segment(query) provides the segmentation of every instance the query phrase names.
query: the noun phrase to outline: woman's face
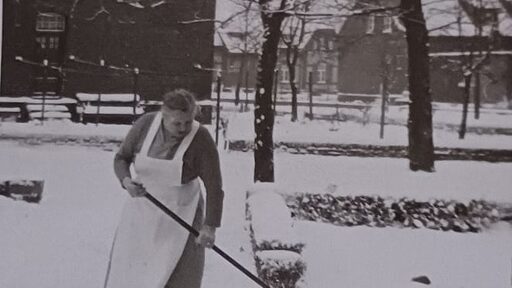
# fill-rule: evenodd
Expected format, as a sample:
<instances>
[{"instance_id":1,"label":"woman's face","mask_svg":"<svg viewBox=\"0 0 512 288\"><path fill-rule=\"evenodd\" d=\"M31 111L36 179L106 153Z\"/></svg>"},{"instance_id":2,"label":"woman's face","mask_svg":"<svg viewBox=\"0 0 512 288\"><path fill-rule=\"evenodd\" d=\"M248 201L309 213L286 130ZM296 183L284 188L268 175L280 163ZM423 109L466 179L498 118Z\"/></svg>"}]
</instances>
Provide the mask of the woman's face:
<instances>
[{"instance_id":1,"label":"woman's face","mask_svg":"<svg viewBox=\"0 0 512 288\"><path fill-rule=\"evenodd\" d=\"M162 110L162 119L164 127L169 133L171 137L180 139L186 136L190 131L192 127L192 123L194 118L193 112L184 112L180 110L172 110L164 106L161 110Z\"/></svg>"}]
</instances>

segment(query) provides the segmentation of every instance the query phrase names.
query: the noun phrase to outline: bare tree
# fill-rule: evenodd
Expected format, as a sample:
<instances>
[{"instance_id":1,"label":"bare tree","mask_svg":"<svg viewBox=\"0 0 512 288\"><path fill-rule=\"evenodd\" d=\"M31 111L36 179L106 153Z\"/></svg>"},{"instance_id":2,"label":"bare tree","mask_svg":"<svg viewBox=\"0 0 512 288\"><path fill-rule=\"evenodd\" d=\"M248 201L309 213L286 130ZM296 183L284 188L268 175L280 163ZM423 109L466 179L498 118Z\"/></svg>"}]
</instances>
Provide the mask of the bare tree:
<instances>
[{"instance_id":1,"label":"bare tree","mask_svg":"<svg viewBox=\"0 0 512 288\"><path fill-rule=\"evenodd\" d=\"M458 20L458 26L461 50L461 67L463 78L463 105L462 118L459 133L459 139L464 139L467 128L467 124L468 108L470 100L472 82L474 83L473 90L475 115L475 119L479 119L481 82L481 68L490 58L491 52L493 49L494 36L496 35L497 25L497 18L492 17L486 17L482 10L485 8L482 0L471 5L468 3L460 2L464 5L467 5L468 15L471 20L471 24L474 25L474 35L467 45L462 38L462 7L460 8ZM491 26L487 36L484 36L484 26Z\"/></svg>"},{"instance_id":2,"label":"bare tree","mask_svg":"<svg viewBox=\"0 0 512 288\"><path fill-rule=\"evenodd\" d=\"M291 102L291 107L292 111L291 121L294 122L298 120L297 103L297 98L298 90L296 80L296 67L300 52L301 52L299 48L303 42L306 34L306 26L308 22L306 16L294 16L287 18L285 25L285 32L282 36L282 41L286 47L286 63L289 73L289 83L292 95ZM303 4L302 11L309 12L310 5L309 1Z\"/></svg>"}]
</instances>

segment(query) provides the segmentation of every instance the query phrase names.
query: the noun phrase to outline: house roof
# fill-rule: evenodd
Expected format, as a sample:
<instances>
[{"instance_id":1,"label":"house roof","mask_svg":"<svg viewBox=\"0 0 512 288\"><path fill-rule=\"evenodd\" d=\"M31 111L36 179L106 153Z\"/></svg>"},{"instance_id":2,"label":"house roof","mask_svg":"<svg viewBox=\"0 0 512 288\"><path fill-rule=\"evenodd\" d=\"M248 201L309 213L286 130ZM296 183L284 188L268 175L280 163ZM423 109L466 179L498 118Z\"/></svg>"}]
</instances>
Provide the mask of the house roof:
<instances>
[{"instance_id":1,"label":"house roof","mask_svg":"<svg viewBox=\"0 0 512 288\"><path fill-rule=\"evenodd\" d=\"M246 8L249 1L243 0L217 0L216 13L216 20L220 21L220 26L217 30L215 37L214 43L216 47L224 46L232 53L243 53L244 49L244 35L246 30L248 42L247 49L247 53L257 53L260 46L261 38L263 34L260 16L259 6L256 2L252 3L250 9ZM299 49L303 49L311 39L316 30L334 30L337 34L345 22L346 17L331 17L329 18L315 19L309 20L306 26L306 31L303 41L299 44ZM310 13L332 13L332 9L337 5L343 5L343 7L348 7L353 4L353 0L325 0L323 1L316 1L314 6L310 8ZM283 30L285 34L287 29L286 25L290 25L288 21L283 22ZM284 43L280 43L280 48L285 48Z\"/></svg>"},{"instance_id":2,"label":"house roof","mask_svg":"<svg viewBox=\"0 0 512 288\"><path fill-rule=\"evenodd\" d=\"M512 36L512 18L507 12L501 2L509 0L425 0L423 3L423 11L430 36L475 36L479 35L476 22L479 20L471 16L476 13L481 17L485 17L485 12L497 11L498 24L491 20L491 17L481 18L482 24L482 36L490 36L493 30L493 25L497 24L497 28L501 35L508 36Z\"/></svg>"}]
</instances>

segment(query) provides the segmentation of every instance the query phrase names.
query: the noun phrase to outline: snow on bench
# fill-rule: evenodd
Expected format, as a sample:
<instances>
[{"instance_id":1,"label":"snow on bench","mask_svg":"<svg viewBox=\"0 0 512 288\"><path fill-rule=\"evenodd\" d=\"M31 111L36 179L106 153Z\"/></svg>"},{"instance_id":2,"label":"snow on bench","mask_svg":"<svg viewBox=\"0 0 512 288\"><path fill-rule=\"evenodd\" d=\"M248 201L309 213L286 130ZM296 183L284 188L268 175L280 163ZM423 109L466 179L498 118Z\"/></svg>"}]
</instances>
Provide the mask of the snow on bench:
<instances>
[{"instance_id":1,"label":"snow on bench","mask_svg":"<svg viewBox=\"0 0 512 288\"><path fill-rule=\"evenodd\" d=\"M133 106L100 106L99 109L99 114L102 115L133 115L134 111ZM98 114L98 106L91 105L88 105L84 106L83 114L91 115L96 114ZM136 107L135 112L136 115L140 115L144 113L144 109L140 107Z\"/></svg>"},{"instance_id":2,"label":"snow on bench","mask_svg":"<svg viewBox=\"0 0 512 288\"><path fill-rule=\"evenodd\" d=\"M46 105L45 103L44 107L45 113L48 112L69 112L68 108L66 106L60 105L50 104ZM28 111L31 112L42 111L43 107L41 104L29 104L26 106Z\"/></svg>"},{"instance_id":3,"label":"snow on bench","mask_svg":"<svg viewBox=\"0 0 512 288\"><path fill-rule=\"evenodd\" d=\"M77 93L76 95L77 99L81 102L92 102L96 101L107 102L136 102L140 101L140 95L136 94L134 98L134 94L101 94L101 98L100 100L99 94L85 93Z\"/></svg>"},{"instance_id":4,"label":"snow on bench","mask_svg":"<svg viewBox=\"0 0 512 288\"><path fill-rule=\"evenodd\" d=\"M22 110L18 107L0 107L0 113L20 113L21 111Z\"/></svg>"},{"instance_id":5,"label":"snow on bench","mask_svg":"<svg viewBox=\"0 0 512 288\"><path fill-rule=\"evenodd\" d=\"M70 112L56 111L45 111L44 114L45 119L50 119L48 118L55 119L69 119L71 118L71 114ZM31 119L41 119L43 114L42 111L37 111L35 112L30 112L29 114Z\"/></svg>"},{"instance_id":6,"label":"snow on bench","mask_svg":"<svg viewBox=\"0 0 512 288\"><path fill-rule=\"evenodd\" d=\"M15 121L20 117L21 109L22 108L16 107L0 107L0 119L2 122L5 121Z\"/></svg>"}]
</instances>

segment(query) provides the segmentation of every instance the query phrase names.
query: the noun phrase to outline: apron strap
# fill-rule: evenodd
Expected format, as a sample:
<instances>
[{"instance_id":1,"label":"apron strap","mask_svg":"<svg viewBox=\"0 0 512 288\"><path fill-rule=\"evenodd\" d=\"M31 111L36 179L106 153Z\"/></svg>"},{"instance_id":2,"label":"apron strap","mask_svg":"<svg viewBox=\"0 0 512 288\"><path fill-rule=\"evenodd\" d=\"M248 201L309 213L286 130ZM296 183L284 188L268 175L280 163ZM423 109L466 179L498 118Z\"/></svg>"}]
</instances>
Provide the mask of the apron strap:
<instances>
[{"instance_id":1,"label":"apron strap","mask_svg":"<svg viewBox=\"0 0 512 288\"><path fill-rule=\"evenodd\" d=\"M161 112L158 112L155 116L153 121L147 134L144 141L140 151L141 155L147 156L150 147L160 126L162 117Z\"/></svg>"},{"instance_id":2,"label":"apron strap","mask_svg":"<svg viewBox=\"0 0 512 288\"><path fill-rule=\"evenodd\" d=\"M180 144L177 150L173 159L180 160L182 160L185 153L190 145L196 134L200 126L200 123L194 120L192 124L192 128L190 132L187 134Z\"/></svg>"}]
</instances>

